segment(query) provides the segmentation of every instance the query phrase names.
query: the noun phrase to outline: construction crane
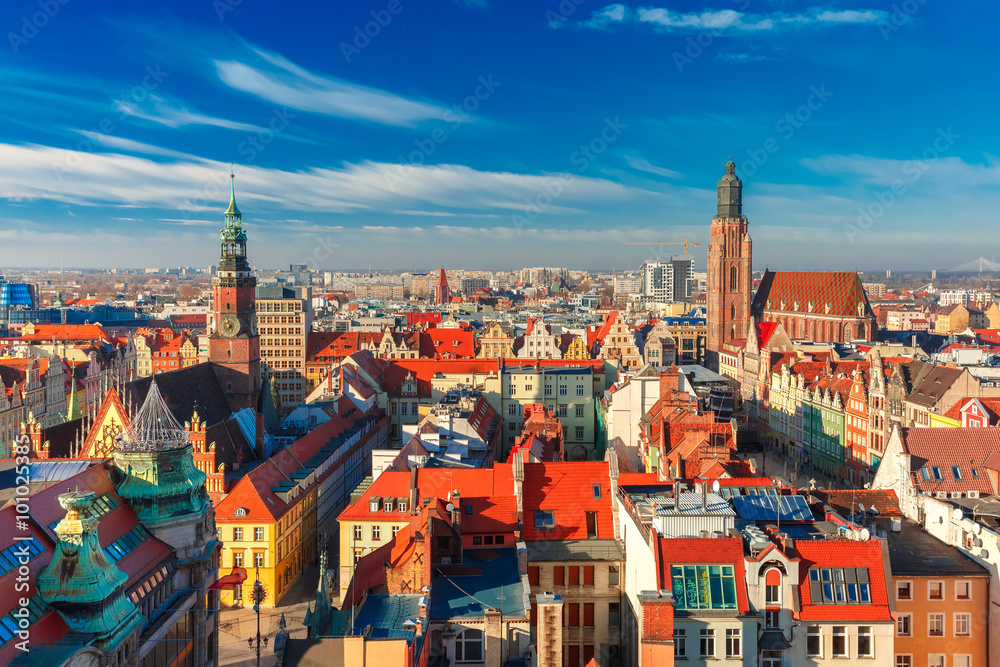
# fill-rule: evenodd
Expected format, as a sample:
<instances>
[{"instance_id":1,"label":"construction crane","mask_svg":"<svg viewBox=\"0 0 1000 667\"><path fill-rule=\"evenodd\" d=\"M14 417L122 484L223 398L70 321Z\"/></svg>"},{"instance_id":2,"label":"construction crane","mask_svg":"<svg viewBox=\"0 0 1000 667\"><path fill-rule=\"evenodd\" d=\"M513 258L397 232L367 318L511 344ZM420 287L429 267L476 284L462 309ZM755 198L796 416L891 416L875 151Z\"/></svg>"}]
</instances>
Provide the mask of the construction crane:
<instances>
[{"instance_id":1,"label":"construction crane","mask_svg":"<svg viewBox=\"0 0 1000 667\"><path fill-rule=\"evenodd\" d=\"M637 242L629 243L624 243L624 245L647 246L653 245L657 246L680 245L684 245L684 254L687 255L689 245L694 246L698 246L702 244L699 242L689 243L688 239L686 236L684 242L647 242L641 243Z\"/></svg>"}]
</instances>

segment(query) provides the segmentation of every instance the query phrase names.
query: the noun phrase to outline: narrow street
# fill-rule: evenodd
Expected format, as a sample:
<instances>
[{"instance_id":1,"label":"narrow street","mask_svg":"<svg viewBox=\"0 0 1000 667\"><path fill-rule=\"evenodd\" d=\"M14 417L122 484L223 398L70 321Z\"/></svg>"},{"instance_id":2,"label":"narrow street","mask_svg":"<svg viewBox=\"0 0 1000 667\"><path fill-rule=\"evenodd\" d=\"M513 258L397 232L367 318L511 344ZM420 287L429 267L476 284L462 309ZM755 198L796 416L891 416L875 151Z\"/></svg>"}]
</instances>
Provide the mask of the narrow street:
<instances>
[{"instance_id":1,"label":"narrow street","mask_svg":"<svg viewBox=\"0 0 1000 667\"><path fill-rule=\"evenodd\" d=\"M266 637L268 641L266 649L262 644L260 663L261 667L273 667L275 660L273 650L274 637L278 631L280 619L283 613L291 638L306 638L306 630L302 624L308 604L314 602L319 573L318 565L313 565L304 572L282 597L277 606L260 608L260 632L262 640ZM219 649L219 666L233 666L256 667L256 650L248 647L248 639L255 638L257 630L257 617L250 604L239 607L224 607L220 614ZM245 586L253 586L249 580ZM333 599L335 605L339 600Z\"/></svg>"}]
</instances>

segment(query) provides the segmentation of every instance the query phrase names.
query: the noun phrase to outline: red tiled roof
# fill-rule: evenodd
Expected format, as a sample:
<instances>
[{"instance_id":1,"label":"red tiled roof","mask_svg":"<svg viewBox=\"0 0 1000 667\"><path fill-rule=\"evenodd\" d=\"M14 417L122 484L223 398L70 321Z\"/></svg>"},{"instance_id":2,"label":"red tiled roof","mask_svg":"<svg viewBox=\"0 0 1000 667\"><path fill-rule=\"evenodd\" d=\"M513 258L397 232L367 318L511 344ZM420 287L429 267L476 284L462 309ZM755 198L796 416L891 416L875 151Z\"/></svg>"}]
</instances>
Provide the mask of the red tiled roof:
<instances>
[{"instance_id":1,"label":"red tiled roof","mask_svg":"<svg viewBox=\"0 0 1000 667\"><path fill-rule=\"evenodd\" d=\"M811 492L817 497L823 500L841 514L848 513L858 509L858 503L864 504L866 510L874 507L880 516L902 516L895 491L888 489L856 489L854 490L837 490L817 491Z\"/></svg>"},{"instance_id":2,"label":"red tiled roof","mask_svg":"<svg viewBox=\"0 0 1000 667\"><path fill-rule=\"evenodd\" d=\"M808 271L766 271L754 299L753 312L771 311L809 313L809 302L813 304L812 314L845 317L859 317L859 304L864 305L863 316L874 316L857 272L844 271L834 272ZM826 303L830 303L830 312L826 312ZM799 305L797 312L793 307L797 301Z\"/></svg>"},{"instance_id":3,"label":"red tiled roof","mask_svg":"<svg viewBox=\"0 0 1000 667\"><path fill-rule=\"evenodd\" d=\"M800 540L795 542L795 549L801 559L799 570L799 592L801 600L800 619L806 621L812 620L847 621L891 621L892 617L888 602L888 594L882 544L879 540L857 541L842 539ZM808 570L812 567L867 568L870 585L871 604L838 605L834 604L812 604Z\"/></svg>"},{"instance_id":4,"label":"red tiled roof","mask_svg":"<svg viewBox=\"0 0 1000 667\"><path fill-rule=\"evenodd\" d=\"M22 338L26 340L38 340L42 341L49 340L85 340L94 341L107 339L107 336L99 325L36 324L34 334L30 336L22 333Z\"/></svg>"},{"instance_id":5,"label":"red tiled roof","mask_svg":"<svg viewBox=\"0 0 1000 667\"><path fill-rule=\"evenodd\" d=\"M473 332L460 329L440 328L430 328L422 336L429 341L435 354L448 355L458 358L466 358L471 359L475 357L475 344Z\"/></svg>"},{"instance_id":6,"label":"red tiled roof","mask_svg":"<svg viewBox=\"0 0 1000 667\"><path fill-rule=\"evenodd\" d=\"M744 556L742 540L737 537L711 538L660 538L658 540L659 561L657 565L657 574L658 588L671 590L670 566L687 564L724 565L733 565L735 569L735 578L737 593L737 610L741 613L750 612L747 594Z\"/></svg>"},{"instance_id":7,"label":"red tiled roof","mask_svg":"<svg viewBox=\"0 0 1000 667\"><path fill-rule=\"evenodd\" d=\"M523 538L527 541L587 539L587 511L597 512L597 538L612 539L614 535L612 509L614 500L611 496L609 470L607 461L530 463L524 465L525 475L523 486L523 506L525 514ZM536 530L534 526L534 510L553 510L554 527L550 529ZM600 497L594 498L593 486L600 486Z\"/></svg>"},{"instance_id":8,"label":"red tiled roof","mask_svg":"<svg viewBox=\"0 0 1000 667\"><path fill-rule=\"evenodd\" d=\"M994 495L998 492L993 486L989 475L981 471L991 454L1000 453L1000 427L969 427L965 428L911 428L903 429L904 450L910 455L911 476L917 489L922 492L964 492L974 489L984 495ZM924 479L920 469L927 466L930 479ZM958 467L961 479L956 479L952 470L953 465ZM940 471L941 480L934 479L934 467ZM972 468L977 468L977 477L972 474Z\"/></svg>"},{"instance_id":9,"label":"red tiled roof","mask_svg":"<svg viewBox=\"0 0 1000 667\"><path fill-rule=\"evenodd\" d=\"M987 413L991 425L995 425L1000 417L1000 397L985 397L981 398L973 397L966 397L956 402L943 416L961 421L963 409L973 402L978 401L983 407Z\"/></svg>"},{"instance_id":10,"label":"red tiled roof","mask_svg":"<svg viewBox=\"0 0 1000 667\"><path fill-rule=\"evenodd\" d=\"M461 503L461 509L462 513L461 522L463 534L492 533L508 532L516 530L518 521L515 497L510 495L462 498ZM472 508L471 514L467 514L466 506Z\"/></svg>"}]
</instances>

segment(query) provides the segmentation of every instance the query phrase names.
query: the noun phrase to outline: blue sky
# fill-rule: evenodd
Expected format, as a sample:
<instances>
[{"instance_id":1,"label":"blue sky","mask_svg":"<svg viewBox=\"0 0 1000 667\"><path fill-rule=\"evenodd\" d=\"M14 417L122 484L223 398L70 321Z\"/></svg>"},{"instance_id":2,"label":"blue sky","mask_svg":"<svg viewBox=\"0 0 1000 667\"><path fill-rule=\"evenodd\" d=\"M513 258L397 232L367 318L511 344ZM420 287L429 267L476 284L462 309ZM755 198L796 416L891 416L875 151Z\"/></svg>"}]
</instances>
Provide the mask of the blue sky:
<instances>
[{"instance_id":1,"label":"blue sky","mask_svg":"<svg viewBox=\"0 0 1000 667\"><path fill-rule=\"evenodd\" d=\"M505 268L540 265L619 269L636 267L656 251L622 245L629 241L707 241L717 181L730 154L743 180L757 268L948 269L980 255L995 257L999 178L994 75L982 48L1000 12L992 3L979 3L974 16L939 2L741 0L614 5L592 0L341 0L329 3L222 0L85 3L78 0L9 1L0 5L0 115L0 266L204 266L215 262L221 214L227 204L229 163L235 162L237 195L249 236L249 252L259 268L302 262L323 269ZM692 250L703 268L705 245Z\"/></svg>"}]
</instances>

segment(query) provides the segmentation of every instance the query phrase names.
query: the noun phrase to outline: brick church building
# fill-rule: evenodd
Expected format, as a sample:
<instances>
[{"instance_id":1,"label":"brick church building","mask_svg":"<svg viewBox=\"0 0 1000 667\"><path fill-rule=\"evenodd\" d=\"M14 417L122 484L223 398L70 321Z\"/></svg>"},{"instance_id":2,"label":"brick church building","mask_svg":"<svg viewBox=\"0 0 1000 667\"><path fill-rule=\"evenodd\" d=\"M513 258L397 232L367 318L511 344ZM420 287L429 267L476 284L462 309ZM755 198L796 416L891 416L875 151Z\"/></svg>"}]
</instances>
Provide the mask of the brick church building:
<instances>
[{"instance_id":1,"label":"brick church building","mask_svg":"<svg viewBox=\"0 0 1000 667\"><path fill-rule=\"evenodd\" d=\"M748 221L742 210L743 183L736 174L735 164L730 160L725 167L725 173L717 185L717 212L711 221L707 268L707 366L717 370L719 366L719 353L726 342L746 340L752 322L779 322L792 340L827 342L869 341L875 339L878 329L875 317L857 272L781 271L766 270L754 295L752 277L752 245Z\"/></svg>"}]
</instances>

